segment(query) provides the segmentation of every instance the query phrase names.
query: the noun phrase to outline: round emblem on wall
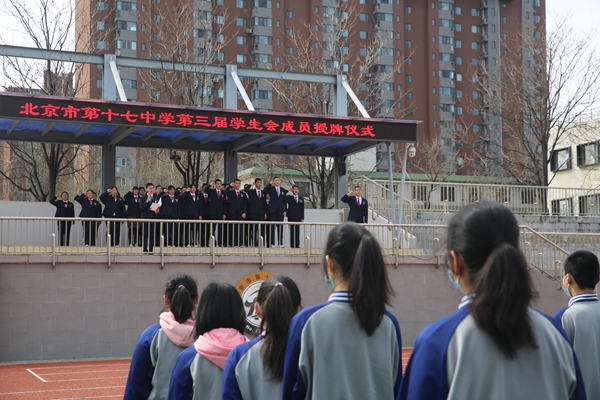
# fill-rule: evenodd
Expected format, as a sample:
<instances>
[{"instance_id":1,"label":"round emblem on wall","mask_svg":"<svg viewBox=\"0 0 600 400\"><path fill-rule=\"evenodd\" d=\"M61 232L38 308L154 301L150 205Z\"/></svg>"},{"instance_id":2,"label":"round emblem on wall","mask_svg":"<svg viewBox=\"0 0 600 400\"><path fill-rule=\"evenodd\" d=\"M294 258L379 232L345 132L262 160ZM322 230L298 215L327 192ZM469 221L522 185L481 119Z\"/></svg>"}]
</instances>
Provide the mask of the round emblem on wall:
<instances>
[{"instance_id":1,"label":"round emblem on wall","mask_svg":"<svg viewBox=\"0 0 600 400\"><path fill-rule=\"evenodd\" d=\"M236 286L236 288L241 295L246 317L246 333L257 336L260 334L260 320L255 311L254 306L258 292L263 282L276 274L261 271L249 274L240 280Z\"/></svg>"}]
</instances>

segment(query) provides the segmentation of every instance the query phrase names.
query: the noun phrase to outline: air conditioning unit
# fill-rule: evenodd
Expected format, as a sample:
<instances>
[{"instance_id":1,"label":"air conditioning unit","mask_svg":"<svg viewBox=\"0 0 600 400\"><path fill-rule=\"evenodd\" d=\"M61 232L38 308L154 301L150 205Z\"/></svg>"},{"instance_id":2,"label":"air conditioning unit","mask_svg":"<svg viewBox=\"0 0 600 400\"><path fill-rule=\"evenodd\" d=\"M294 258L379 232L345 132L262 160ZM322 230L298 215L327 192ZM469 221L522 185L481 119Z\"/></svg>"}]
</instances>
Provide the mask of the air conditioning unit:
<instances>
[{"instance_id":1,"label":"air conditioning unit","mask_svg":"<svg viewBox=\"0 0 600 400\"><path fill-rule=\"evenodd\" d=\"M323 13L323 18L329 18L329 14L325 13L324 15Z\"/></svg>"},{"instance_id":2,"label":"air conditioning unit","mask_svg":"<svg viewBox=\"0 0 600 400\"><path fill-rule=\"evenodd\" d=\"M251 29L246 29L246 33L248 34L252 34L253 32L253 30Z\"/></svg>"}]
</instances>

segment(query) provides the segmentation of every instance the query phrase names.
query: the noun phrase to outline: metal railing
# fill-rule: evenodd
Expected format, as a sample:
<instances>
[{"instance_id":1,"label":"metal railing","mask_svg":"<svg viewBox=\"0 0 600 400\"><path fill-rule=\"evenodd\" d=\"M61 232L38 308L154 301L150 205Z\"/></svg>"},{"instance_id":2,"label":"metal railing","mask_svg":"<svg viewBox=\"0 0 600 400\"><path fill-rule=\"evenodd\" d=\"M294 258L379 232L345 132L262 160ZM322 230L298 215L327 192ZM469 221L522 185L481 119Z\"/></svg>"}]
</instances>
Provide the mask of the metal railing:
<instances>
[{"instance_id":1,"label":"metal railing","mask_svg":"<svg viewBox=\"0 0 600 400\"><path fill-rule=\"evenodd\" d=\"M517 186L486 184L471 184L440 182L409 182L405 182L405 193L404 212L407 217L417 211L444 212L456 212L470 203L485 200L495 201L505 204L513 213L522 214L581 216L600 216L600 188L573 188L526 186ZM363 196L369 200L370 206L382 215L390 215L390 199L389 182L382 180L373 180L366 177L358 177L354 182L363 188ZM394 181L393 191L396 196L399 191L400 182Z\"/></svg>"},{"instance_id":2,"label":"metal railing","mask_svg":"<svg viewBox=\"0 0 600 400\"><path fill-rule=\"evenodd\" d=\"M537 232L526 226L521 226L521 235L520 242L524 253L530 267L536 269L543 275L555 281L557 285L557 289L561 289L561 283L563 274L562 267L562 261L571 253L558 245L547 236ZM576 234L566 234L569 235L578 235Z\"/></svg>"}]
</instances>

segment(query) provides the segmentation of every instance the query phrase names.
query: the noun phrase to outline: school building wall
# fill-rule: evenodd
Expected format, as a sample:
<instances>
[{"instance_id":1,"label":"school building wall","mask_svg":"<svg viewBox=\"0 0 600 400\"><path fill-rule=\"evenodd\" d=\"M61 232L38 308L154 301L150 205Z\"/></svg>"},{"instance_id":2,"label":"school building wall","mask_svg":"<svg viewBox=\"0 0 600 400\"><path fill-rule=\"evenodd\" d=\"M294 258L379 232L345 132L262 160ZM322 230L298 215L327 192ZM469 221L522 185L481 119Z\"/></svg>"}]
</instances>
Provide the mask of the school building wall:
<instances>
[{"instance_id":1,"label":"school building wall","mask_svg":"<svg viewBox=\"0 0 600 400\"><path fill-rule=\"evenodd\" d=\"M258 257L227 256L219 258L213 270L210 256L166 256L165 269L160 269L160 256L115 256L111 268L107 269L106 256L81 255L77 256L58 255L56 268L52 270L49 256L0 256L0 362L91 358L102 357L130 357L139 335L146 327L157 322L162 308L162 295L167 277L178 272L188 273L197 280L200 292L210 281L223 281L235 285L248 274L260 271ZM450 284L444 267L437 268L432 262L407 257L399 267L394 269L393 258L388 258L389 275L395 292L390 310L399 320L405 348L412 346L417 335L426 325L455 311L461 296ZM289 276L299 285L305 307L325 302L331 292L324 280L319 256L312 258L310 267L306 268L306 257L266 257L264 271ZM567 304L567 298L550 279L532 271L532 277L540 297L534 307L550 315Z\"/></svg>"}]
</instances>

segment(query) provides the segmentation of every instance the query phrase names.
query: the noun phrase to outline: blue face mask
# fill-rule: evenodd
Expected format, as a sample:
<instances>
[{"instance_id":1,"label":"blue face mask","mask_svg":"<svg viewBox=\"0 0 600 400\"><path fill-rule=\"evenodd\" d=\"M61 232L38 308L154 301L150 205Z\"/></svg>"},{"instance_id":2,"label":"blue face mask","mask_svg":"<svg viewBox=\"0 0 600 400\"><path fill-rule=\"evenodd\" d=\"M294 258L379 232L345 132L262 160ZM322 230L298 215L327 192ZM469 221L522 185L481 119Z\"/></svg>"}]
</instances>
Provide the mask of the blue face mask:
<instances>
[{"instance_id":1,"label":"blue face mask","mask_svg":"<svg viewBox=\"0 0 600 400\"><path fill-rule=\"evenodd\" d=\"M447 269L448 277L449 279L455 288L459 291L464 294L462 287L458 284L458 282L453 279L452 273L450 269L449 268Z\"/></svg>"},{"instance_id":2,"label":"blue face mask","mask_svg":"<svg viewBox=\"0 0 600 400\"><path fill-rule=\"evenodd\" d=\"M571 298L572 297L570 293L566 287L561 283L562 288L567 297Z\"/></svg>"},{"instance_id":3,"label":"blue face mask","mask_svg":"<svg viewBox=\"0 0 600 400\"><path fill-rule=\"evenodd\" d=\"M327 274L324 274L324 278L327 283L328 283L332 290L335 290L335 286L333 280L329 278Z\"/></svg>"}]
</instances>

